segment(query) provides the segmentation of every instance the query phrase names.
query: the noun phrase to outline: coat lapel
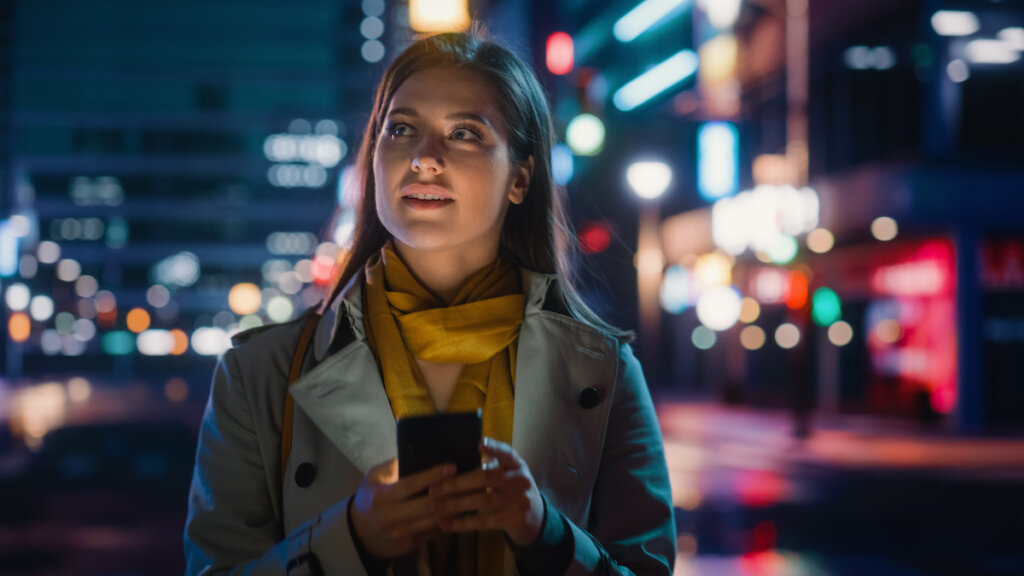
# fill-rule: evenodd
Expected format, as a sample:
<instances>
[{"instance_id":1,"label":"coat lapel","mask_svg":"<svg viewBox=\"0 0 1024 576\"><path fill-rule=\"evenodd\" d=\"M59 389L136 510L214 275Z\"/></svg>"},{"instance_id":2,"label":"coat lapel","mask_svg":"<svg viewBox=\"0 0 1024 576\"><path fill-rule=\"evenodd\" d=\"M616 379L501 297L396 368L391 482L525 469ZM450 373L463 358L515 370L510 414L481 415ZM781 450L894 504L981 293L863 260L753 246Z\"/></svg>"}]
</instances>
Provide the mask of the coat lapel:
<instances>
[{"instance_id":1,"label":"coat lapel","mask_svg":"<svg viewBox=\"0 0 1024 576\"><path fill-rule=\"evenodd\" d=\"M397 456L395 420L372 353L363 341L356 341L337 353L331 355L293 384L290 390L296 402L315 424L346 457L364 474L372 467Z\"/></svg>"}]
</instances>

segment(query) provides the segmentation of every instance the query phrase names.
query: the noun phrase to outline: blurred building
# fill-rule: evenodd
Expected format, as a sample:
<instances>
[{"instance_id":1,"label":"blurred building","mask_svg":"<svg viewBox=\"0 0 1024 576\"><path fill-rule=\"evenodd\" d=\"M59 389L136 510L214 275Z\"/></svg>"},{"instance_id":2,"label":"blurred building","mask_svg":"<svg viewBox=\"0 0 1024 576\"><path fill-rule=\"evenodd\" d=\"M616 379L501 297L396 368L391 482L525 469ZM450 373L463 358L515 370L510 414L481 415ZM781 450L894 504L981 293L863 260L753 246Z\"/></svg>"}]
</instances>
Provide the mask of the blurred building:
<instances>
[{"instance_id":1,"label":"blurred building","mask_svg":"<svg viewBox=\"0 0 1024 576\"><path fill-rule=\"evenodd\" d=\"M629 261L613 247L596 258L619 292L659 300L664 311L646 338L643 313L628 319L640 327L639 347L663 365L648 365L669 390L761 406L790 406L800 416L812 411L886 414L948 424L965 431L1024 424L1024 399L1016 376L1023 367L1024 203L1020 191L1024 150L1023 15L1018 4L986 0L954 2L916 0L855 2L738 0L722 2L568 2L550 31L564 30L577 44L571 73L550 73L563 127L582 111L599 115L608 130L604 149L595 156L577 156L570 194L585 195L580 220L608 224L627 244L637 237L636 214L643 211L622 178L630 161L655 156L675 171L671 189L658 203L662 216L659 284L646 286L627 273ZM622 105L627 86L646 83L646 99ZM680 54L697 55L697 70L684 70Z\"/></svg>"}]
</instances>

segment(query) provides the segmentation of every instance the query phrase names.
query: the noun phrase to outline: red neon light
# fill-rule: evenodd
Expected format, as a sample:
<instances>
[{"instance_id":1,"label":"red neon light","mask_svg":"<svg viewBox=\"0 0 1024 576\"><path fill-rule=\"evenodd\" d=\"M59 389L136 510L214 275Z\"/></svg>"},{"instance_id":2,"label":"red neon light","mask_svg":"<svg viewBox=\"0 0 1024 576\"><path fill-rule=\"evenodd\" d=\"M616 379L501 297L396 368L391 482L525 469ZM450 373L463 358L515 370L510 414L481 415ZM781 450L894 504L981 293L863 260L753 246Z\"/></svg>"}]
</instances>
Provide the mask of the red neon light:
<instances>
[{"instance_id":1,"label":"red neon light","mask_svg":"<svg viewBox=\"0 0 1024 576\"><path fill-rule=\"evenodd\" d=\"M313 276L314 282L318 285L324 286L328 284L333 276L335 267L333 259L326 256L318 256L312 261L311 270Z\"/></svg>"},{"instance_id":2,"label":"red neon light","mask_svg":"<svg viewBox=\"0 0 1024 576\"><path fill-rule=\"evenodd\" d=\"M609 228L605 223L593 222L584 226L579 235L579 241L582 251L587 254L593 254L601 252L609 247L611 240L611 234Z\"/></svg>"},{"instance_id":3,"label":"red neon light","mask_svg":"<svg viewBox=\"0 0 1024 576\"><path fill-rule=\"evenodd\" d=\"M555 32L548 37L546 45L546 65L550 72L556 75L565 75L572 71L574 64L574 48L572 36L564 32Z\"/></svg>"},{"instance_id":4,"label":"red neon light","mask_svg":"<svg viewBox=\"0 0 1024 576\"><path fill-rule=\"evenodd\" d=\"M800 271L794 270L789 275L789 279L788 288L786 296L786 306L791 309L796 310L803 308L806 305L808 297L808 280L806 275Z\"/></svg>"}]
</instances>

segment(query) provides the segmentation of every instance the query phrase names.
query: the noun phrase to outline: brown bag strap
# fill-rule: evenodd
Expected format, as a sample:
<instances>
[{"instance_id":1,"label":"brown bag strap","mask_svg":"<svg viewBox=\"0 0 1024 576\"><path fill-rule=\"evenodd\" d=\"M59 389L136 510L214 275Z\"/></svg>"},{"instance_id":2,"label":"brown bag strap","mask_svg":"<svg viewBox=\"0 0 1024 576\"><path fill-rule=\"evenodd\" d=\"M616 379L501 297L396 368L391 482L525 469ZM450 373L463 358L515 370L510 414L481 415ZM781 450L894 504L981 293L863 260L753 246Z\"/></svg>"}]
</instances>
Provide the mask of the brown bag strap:
<instances>
[{"instance_id":1,"label":"brown bag strap","mask_svg":"<svg viewBox=\"0 0 1024 576\"><path fill-rule=\"evenodd\" d=\"M292 362L285 394L285 404L282 424L281 441L281 449L280 472L283 487L287 463L290 455L292 441L292 430L294 414L294 401L287 389L299 378L309 344L314 334L321 314L314 313L306 322L298 343Z\"/></svg>"}]
</instances>

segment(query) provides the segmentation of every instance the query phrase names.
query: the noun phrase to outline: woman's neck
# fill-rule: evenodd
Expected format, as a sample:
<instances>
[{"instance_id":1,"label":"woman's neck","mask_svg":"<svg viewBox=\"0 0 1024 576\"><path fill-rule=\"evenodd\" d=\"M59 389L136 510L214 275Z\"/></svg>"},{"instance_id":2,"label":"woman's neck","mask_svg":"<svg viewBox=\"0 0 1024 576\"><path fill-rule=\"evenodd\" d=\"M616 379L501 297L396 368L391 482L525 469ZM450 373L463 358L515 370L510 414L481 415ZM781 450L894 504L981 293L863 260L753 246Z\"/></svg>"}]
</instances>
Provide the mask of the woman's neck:
<instances>
[{"instance_id":1,"label":"woman's neck","mask_svg":"<svg viewBox=\"0 0 1024 576\"><path fill-rule=\"evenodd\" d=\"M496 245L493 250L464 250L420 251L394 240L395 251L420 283L431 292L440 298L447 305L452 302L471 277L497 259L498 249Z\"/></svg>"}]
</instances>

